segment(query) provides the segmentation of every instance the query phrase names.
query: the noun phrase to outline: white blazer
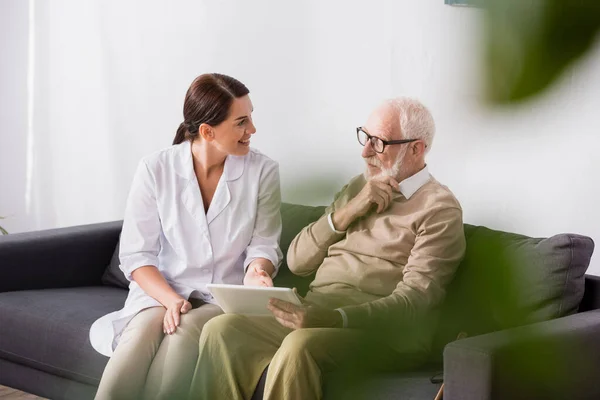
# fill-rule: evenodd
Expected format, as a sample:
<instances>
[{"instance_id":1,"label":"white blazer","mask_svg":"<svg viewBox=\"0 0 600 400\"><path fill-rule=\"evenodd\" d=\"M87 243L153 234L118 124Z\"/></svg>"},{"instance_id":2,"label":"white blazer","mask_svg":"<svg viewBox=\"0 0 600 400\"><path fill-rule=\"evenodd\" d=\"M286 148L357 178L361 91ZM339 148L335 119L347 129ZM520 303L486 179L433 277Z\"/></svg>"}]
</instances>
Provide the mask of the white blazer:
<instances>
[{"instance_id":1,"label":"white blazer","mask_svg":"<svg viewBox=\"0 0 600 400\"><path fill-rule=\"evenodd\" d=\"M162 305L144 292L131 276L135 269L148 265L156 266L174 290L185 299L192 297L215 303L206 288L207 283L242 284L246 268L255 258L267 258L278 270L282 257L279 245L281 230L279 169L277 163L254 149L244 156L227 156L224 169L207 213L205 213L201 192L194 172L190 141L186 141L148 156L141 161L135 174L127 203L120 243L120 268L130 281L129 292L123 309L106 315L95 321L90 330L90 340L94 349L107 356L111 356L126 325L140 310Z\"/></svg>"}]
</instances>

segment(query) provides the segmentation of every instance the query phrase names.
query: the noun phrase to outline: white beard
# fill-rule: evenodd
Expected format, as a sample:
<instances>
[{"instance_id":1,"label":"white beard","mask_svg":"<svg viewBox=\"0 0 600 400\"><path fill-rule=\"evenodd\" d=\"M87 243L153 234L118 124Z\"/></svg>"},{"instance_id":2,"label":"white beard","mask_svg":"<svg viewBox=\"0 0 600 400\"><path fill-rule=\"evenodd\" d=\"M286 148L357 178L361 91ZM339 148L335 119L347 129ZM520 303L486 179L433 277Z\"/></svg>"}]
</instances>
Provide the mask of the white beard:
<instances>
[{"instance_id":1,"label":"white beard","mask_svg":"<svg viewBox=\"0 0 600 400\"><path fill-rule=\"evenodd\" d=\"M380 160L375 156L370 157L365 159L366 162L379 168L381 172L374 174L371 173L367 167L363 175L368 180L381 176L388 176L396 179L405 171L404 159L406 152L405 148L398 154L398 158L394 164L391 168L384 168Z\"/></svg>"}]
</instances>

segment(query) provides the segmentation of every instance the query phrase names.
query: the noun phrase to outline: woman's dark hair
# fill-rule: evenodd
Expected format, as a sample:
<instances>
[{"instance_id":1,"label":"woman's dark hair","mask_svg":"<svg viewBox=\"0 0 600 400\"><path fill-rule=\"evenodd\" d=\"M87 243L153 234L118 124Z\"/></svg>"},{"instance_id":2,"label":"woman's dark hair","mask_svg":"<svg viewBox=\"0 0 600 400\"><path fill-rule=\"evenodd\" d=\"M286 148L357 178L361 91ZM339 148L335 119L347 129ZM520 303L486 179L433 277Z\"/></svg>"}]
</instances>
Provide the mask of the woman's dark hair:
<instances>
[{"instance_id":1,"label":"woman's dark hair","mask_svg":"<svg viewBox=\"0 0 600 400\"><path fill-rule=\"evenodd\" d=\"M186 94L183 110L184 121L180 124L172 144L179 144L187 140L192 140L199 136L199 126L204 123L213 126L219 125L228 117L230 108L235 98L242 97L250 93L248 88L241 82L229 76L216 73L202 74L194 80L190 86Z\"/></svg>"}]
</instances>

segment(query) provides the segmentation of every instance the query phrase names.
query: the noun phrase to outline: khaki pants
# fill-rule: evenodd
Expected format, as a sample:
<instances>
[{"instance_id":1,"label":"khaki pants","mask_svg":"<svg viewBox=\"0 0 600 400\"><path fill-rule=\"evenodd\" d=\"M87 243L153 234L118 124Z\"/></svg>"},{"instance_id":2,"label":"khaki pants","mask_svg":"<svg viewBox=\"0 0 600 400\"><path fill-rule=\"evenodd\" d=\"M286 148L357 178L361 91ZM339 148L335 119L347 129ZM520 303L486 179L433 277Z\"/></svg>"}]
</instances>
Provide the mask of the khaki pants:
<instances>
[{"instance_id":1,"label":"khaki pants","mask_svg":"<svg viewBox=\"0 0 600 400\"><path fill-rule=\"evenodd\" d=\"M105 369L96 396L96 400L163 399L187 399L191 382L198 355L198 344L203 326L210 319L223 313L217 305L204 304L181 315L180 325L173 335L163 335L163 319L166 310L162 307L152 307L139 312L129 323L123 332L119 343Z\"/></svg>"},{"instance_id":2,"label":"khaki pants","mask_svg":"<svg viewBox=\"0 0 600 400\"><path fill-rule=\"evenodd\" d=\"M255 317L227 314L213 319L205 325L200 341L200 352L193 380L190 399L250 399L265 368L269 366L263 399L287 400L322 399L323 376L327 377L328 392L336 393L334 382L341 382L345 386L377 370L392 370L412 366L422 360L418 358L402 357L383 342L368 336L365 332L352 329L320 328L291 330L282 326L272 317Z\"/></svg>"}]
</instances>

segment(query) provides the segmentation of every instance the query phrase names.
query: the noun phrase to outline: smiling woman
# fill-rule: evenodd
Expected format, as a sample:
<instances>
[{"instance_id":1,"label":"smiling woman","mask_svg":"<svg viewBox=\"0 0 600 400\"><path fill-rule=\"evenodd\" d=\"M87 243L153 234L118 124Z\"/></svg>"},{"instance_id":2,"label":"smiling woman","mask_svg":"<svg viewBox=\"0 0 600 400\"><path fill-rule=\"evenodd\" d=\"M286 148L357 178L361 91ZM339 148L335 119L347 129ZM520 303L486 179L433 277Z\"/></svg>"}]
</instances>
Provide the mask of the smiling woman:
<instances>
[{"instance_id":1,"label":"smiling woman","mask_svg":"<svg viewBox=\"0 0 600 400\"><path fill-rule=\"evenodd\" d=\"M96 399L131 398L186 398L198 356L198 342L204 323L223 312L206 288L208 283L253 286L274 286L271 277L279 266L282 256L278 243L281 230L279 175L278 164L250 146L250 138L257 132L252 119L253 107L247 87L232 77L214 73L200 75L192 83L187 92L183 108L183 120L178 129L172 146L143 158L135 175L126 208L119 248L120 268L130 282L128 296L123 308L96 320L90 330L90 342L99 353L111 357L102 376Z\"/></svg>"},{"instance_id":2,"label":"smiling woman","mask_svg":"<svg viewBox=\"0 0 600 400\"><path fill-rule=\"evenodd\" d=\"M184 103L184 120L180 125L173 141L174 145L203 136L201 128L213 127L213 129L222 124L230 115L234 116L233 122L243 133L245 125L250 119L250 114L243 114L243 105L235 104L237 100L244 99L245 105L249 105L251 114L252 108L249 98L245 97L249 94L249 89L241 82L227 75L213 73L200 75L194 80L187 91Z\"/></svg>"}]
</instances>

